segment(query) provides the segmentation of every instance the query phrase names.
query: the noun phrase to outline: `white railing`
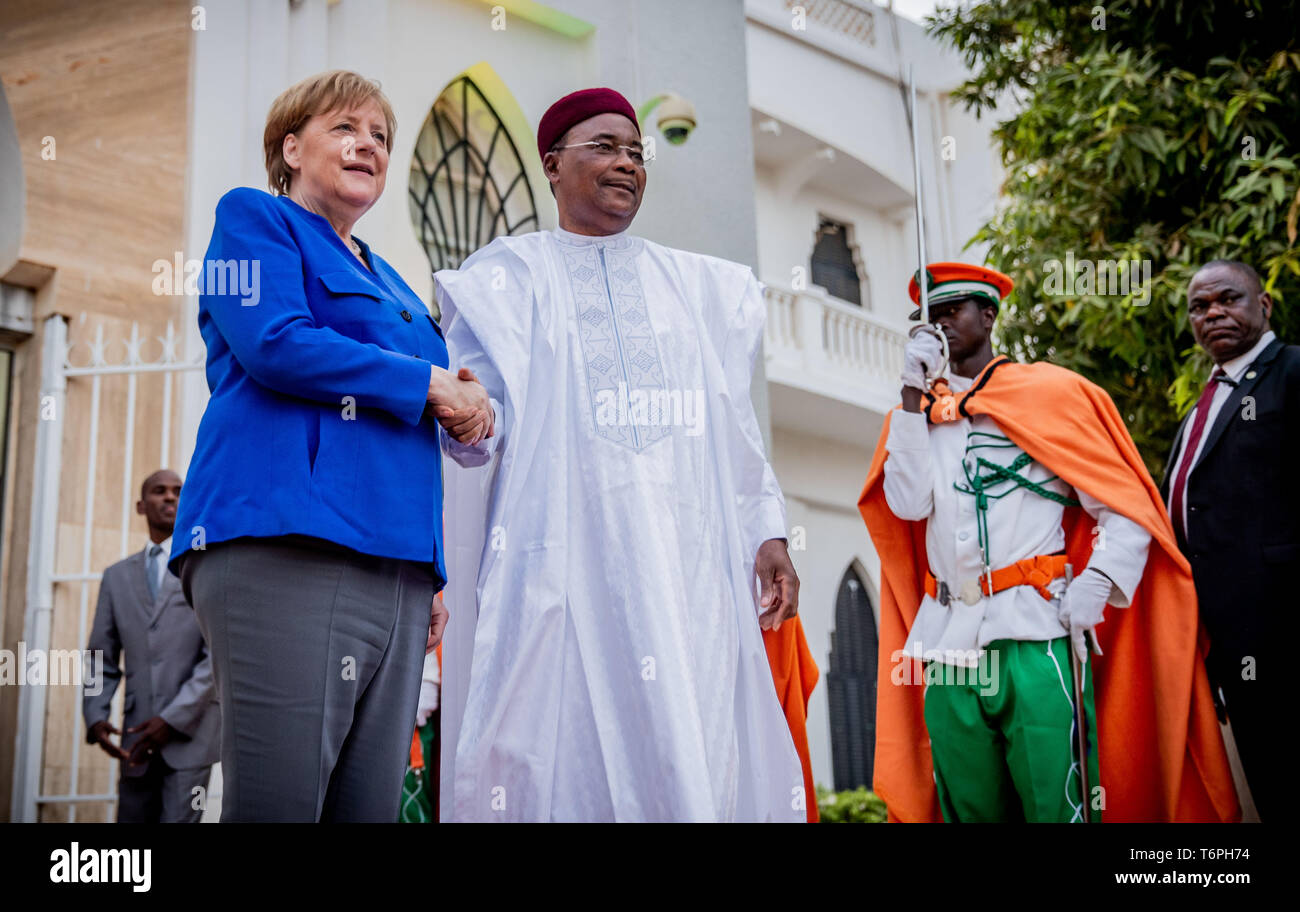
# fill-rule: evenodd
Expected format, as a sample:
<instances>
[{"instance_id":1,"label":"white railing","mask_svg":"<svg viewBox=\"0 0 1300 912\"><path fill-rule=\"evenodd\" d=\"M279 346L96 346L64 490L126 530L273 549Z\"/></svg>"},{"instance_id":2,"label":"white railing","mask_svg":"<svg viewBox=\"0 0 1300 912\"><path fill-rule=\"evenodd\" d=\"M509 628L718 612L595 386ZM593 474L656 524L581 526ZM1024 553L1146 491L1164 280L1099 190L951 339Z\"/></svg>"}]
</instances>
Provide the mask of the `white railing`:
<instances>
[{"instance_id":1,"label":"white railing","mask_svg":"<svg viewBox=\"0 0 1300 912\"><path fill-rule=\"evenodd\" d=\"M853 0L785 0L784 7L790 13L797 7L802 8L808 18L819 22L851 39L870 45L876 44L875 27L875 10L870 4Z\"/></svg>"},{"instance_id":2,"label":"white railing","mask_svg":"<svg viewBox=\"0 0 1300 912\"><path fill-rule=\"evenodd\" d=\"M177 351L180 341L170 321L161 337L146 338L134 322L126 339L106 340L102 324L96 327L92 338L69 342L66 318L56 314L45 319L41 385L42 419L38 424L23 642L29 651L78 650L86 648L102 566L129 555L134 546L132 534L141 465L165 467L171 465L173 384L182 374L204 370L204 356L186 360ZM71 698L51 702L48 685L20 688L11 820L26 822L40 821L43 809L66 808L66 820L76 822L78 807L110 805L116 801L117 763L95 749L90 757L82 757L85 730L80 689ZM135 459L135 438L154 426L159 429L158 463ZM83 479L62 476L65 436L72 445L84 448ZM67 427L69 382L89 386L77 391L88 413L87 424ZM160 407L152 386L143 407L138 409L140 378L161 375ZM60 509L64 489L81 494L78 522L72 508ZM125 685L116 693L111 716L119 725ZM106 553L103 530L116 530L116 547ZM82 789L82 773L95 777L95 786L87 792ZM116 482L112 491L100 494L99 482ZM157 348L161 354L152 361L143 354ZM98 787L107 778L108 790Z\"/></svg>"},{"instance_id":3,"label":"white railing","mask_svg":"<svg viewBox=\"0 0 1300 912\"><path fill-rule=\"evenodd\" d=\"M897 399L906 333L858 307L837 301L817 290L797 291L768 284L765 288L767 315L765 338L766 364L769 381L796 387L873 409L888 409Z\"/></svg>"}]
</instances>

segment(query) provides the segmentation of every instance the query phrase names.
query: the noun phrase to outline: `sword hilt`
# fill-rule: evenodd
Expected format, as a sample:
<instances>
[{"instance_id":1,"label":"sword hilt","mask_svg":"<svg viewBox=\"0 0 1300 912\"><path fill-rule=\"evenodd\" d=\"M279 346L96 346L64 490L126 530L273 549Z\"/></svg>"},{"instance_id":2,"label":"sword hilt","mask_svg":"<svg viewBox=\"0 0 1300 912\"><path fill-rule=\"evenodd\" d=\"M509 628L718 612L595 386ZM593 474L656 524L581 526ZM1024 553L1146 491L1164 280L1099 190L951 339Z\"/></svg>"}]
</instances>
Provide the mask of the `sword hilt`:
<instances>
[{"instance_id":1,"label":"sword hilt","mask_svg":"<svg viewBox=\"0 0 1300 912\"><path fill-rule=\"evenodd\" d=\"M942 351L942 359L939 365L934 371L933 375L927 378L929 386L933 386L934 381L946 372L950 359L950 351L947 338L940 328L932 323L923 322L909 329L909 338L914 336L921 332L928 332L937 337L940 343Z\"/></svg>"}]
</instances>

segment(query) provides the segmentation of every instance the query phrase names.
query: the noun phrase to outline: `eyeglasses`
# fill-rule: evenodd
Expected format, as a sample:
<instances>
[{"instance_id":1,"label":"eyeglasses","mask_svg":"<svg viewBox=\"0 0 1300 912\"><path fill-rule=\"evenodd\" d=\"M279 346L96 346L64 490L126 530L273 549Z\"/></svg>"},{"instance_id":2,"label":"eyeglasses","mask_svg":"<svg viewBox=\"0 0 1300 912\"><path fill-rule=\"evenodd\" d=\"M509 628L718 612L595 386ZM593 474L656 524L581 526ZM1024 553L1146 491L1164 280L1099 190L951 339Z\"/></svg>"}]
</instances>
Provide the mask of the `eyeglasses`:
<instances>
[{"instance_id":1,"label":"eyeglasses","mask_svg":"<svg viewBox=\"0 0 1300 912\"><path fill-rule=\"evenodd\" d=\"M654 155L652 151L625 145L593 140L586 142L555 147L554 151L582 147L593 147L596 154L602 157L616 156L621 149L627 152L634 165L643 168L654 160Z\"/></svg>"}]
</instances>

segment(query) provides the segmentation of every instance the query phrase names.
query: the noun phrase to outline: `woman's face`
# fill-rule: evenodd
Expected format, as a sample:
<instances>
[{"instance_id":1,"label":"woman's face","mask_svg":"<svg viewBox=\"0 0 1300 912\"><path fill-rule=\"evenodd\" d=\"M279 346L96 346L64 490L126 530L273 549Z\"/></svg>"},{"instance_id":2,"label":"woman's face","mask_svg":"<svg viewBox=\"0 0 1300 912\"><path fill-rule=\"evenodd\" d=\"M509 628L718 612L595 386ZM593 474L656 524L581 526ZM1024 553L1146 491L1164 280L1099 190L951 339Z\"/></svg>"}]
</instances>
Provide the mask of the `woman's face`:
<instances>
[{"instance_id":1,"label":"woman's face","mask_svg":"<svg viewBox=\"0 0 1300 912\"><path fill-rule=\"evenodd\" d=\"M291 182L290 193L328 208L340 207L357 213L358 217L372 206L383 192L389 158L387 146L387 124L378 102L372 98L358 107L348 110L337 110L313 116L297 134L290 134L285 137L283 148L285 162L296 172Z\"/></svg>"}]
</instances>

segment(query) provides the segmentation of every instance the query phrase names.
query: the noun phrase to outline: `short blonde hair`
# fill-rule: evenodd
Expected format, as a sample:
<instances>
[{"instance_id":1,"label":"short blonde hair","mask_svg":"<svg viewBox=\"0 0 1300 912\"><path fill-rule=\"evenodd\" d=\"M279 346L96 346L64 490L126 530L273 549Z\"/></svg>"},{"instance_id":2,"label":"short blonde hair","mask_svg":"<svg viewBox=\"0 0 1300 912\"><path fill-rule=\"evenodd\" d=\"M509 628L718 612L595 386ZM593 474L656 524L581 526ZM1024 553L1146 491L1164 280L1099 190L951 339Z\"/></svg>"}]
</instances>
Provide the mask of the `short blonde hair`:
<instances>
[{"instance_id":1,"label":"short blonde hair","mask_svg":"<svg viewBox=\"0 0 1300 912\"><path fill-rule=\"evenodd\" d=\"M396 127L395 115L389 102L378 83L351 71L333 70L303 79L280 94L270 106L264 132L264 149L269 188L276 195L287 194L294 172L283 159L283 141L286 136L300 131L312 116L342 109L352 109L372 99L379 104L387 124L386 139L387 150L391 153Z\"/></svg>"}]
</instances>

